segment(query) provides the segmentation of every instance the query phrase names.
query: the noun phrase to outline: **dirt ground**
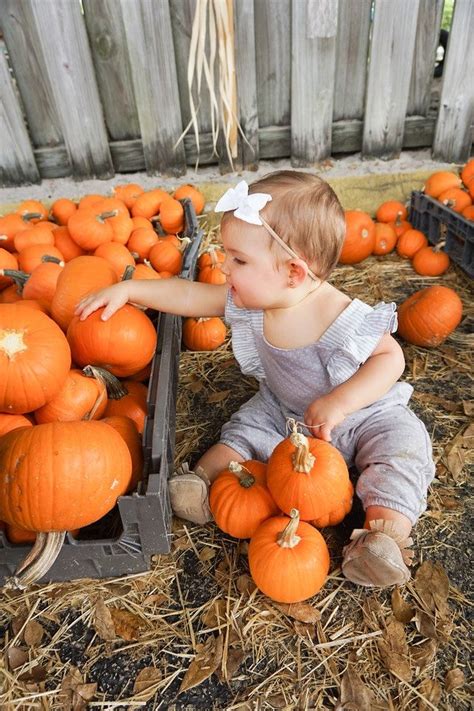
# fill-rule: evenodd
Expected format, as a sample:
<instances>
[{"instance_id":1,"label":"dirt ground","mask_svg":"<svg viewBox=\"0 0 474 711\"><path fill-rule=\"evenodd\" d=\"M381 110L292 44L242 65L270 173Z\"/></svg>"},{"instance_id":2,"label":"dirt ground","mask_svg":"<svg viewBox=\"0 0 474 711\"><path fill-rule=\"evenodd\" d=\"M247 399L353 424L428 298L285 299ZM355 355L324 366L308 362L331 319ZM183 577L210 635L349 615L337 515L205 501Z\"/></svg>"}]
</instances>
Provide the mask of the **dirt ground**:
<instances>
[{"instance_id":1,"label":"dirt ground","mask_svg":"<svg viewBox=\"0 0 474 711\"><path fill-rule=\"evenodd\" d=\"M362 523L359 505L340 526L323 531L331 552L331 571L323 590L306 605L287 607L273 603L255 590L248 575L247 546L218 531L213 524L201 527L174 520L171 555L156 556L150 572L108 581L87 580L36 586L24 592L0 591L0 643L4 651L0 664L0 709L40 709L111 709L256 711L260 709L366 711L385 709L392 711L468 711L472 702L470 655L472 631L472 486L468 478L472 465L472 323L472 283L457 266L434 282L417 276L409 264L391 255L336 269L334 284L369 302L400 300L429 283L442 283L456 289L464 302L463 324L443 345L432 351L403 344L407 365L403 378L415 385L412 407L425 423L433 442L437 473L430 491L428 508L416 528L414 577L401 591L368 591L347 583L340 571L341 551L352 529ZM220 426L255 389L255 382L240 375L227 342L218 354L181 354L176 430L176 462L193 461L218 437ZM204 169L173 181L137 174L106 181L45 180L44 184L0 191L0 204L16 203L28 197L46 200L95 192L103 193L119 182L138 182L145 187L172 187L179 183L234 183L238 177L252 181L256 173L220 177L216 170ZM398 161L362 161L354 154L317 167L327 179L385 174L389 185L391 174L438 170L446 166L430 160L428 151L404 152ZM284 161L261 164L257 175L289 165Z\"/></svg>"}]
</instances>

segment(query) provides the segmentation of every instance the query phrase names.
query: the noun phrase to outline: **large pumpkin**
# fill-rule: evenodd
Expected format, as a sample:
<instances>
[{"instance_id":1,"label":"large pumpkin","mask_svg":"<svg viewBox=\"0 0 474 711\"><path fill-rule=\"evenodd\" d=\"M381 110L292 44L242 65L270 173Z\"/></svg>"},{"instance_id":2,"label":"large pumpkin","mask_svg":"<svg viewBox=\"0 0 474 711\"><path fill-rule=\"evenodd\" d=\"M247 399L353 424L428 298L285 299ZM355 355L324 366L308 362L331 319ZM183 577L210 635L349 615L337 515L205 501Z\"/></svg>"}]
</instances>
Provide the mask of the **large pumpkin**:
<instances>
[{"instance_id":1,"label":"large pumpkin","mask_svg":"<svg viewBox=\"0 0 474 711\"><path fill-rule=\"evenodd\" d=\"M375 245L375 224L368 214L359 210L345 211L346 227L346 234L342 250L338 261L343 264L354 264L359 262L371 255Z\"/></svg>"},{"instance_id":2,"label":"large pumpkin","mask_svg":"<svg viewBox=\"0 0 474 711\"><path fill-rule=\"evenodd\" d=\"M278 508L271 495L266 485L266 464L255 460L248 460L242 464L232 461L227 469L221 472L213 482L210 491L210 508L218 527L225 532L237 538L250 538L262 522L268 518L278 513Z\"/></svg>"},{"instance_id":3,"label":"large pumpkin","mask_svg":"<svg viewBox=\"0 0 474 711\"><path fill-rule=\"evenodd\" d=\"M298 510L292 510L290 519L284 516L271 517L260 525L249 543L248 556L251 575L259 589L266 595L277 602L294 603L310 598L318 592L324 583L329 570L330 559L327 546L321 534L310 524L299 521Z\"/></svg>"},{"instance_id":4,"label":"large pumpkin","mask_svg":"<svg viewBox=\"0 0 474 711\"><path fill-rule=\"evenodd\" d=\"M301 520L310 521L316 526L321 527L338 524L351 509L352 504L353 488L349 478L348 469L343 457L335 447L322 440L305 436L297 430L293 422L291 436L283 440L274 450L268 462L267 475L267 484L274 499L282 511L288 513L294 508L299 509Z\"/></svg>"},{"instance_id":5,"label":"large pumpkin","mask_svg":"<svg viewBox=\"0 0 474 711\"><path fill-rule=\"evenodd\" d=\"M141 438L136 426L133 420L127 416L111 416L101 420L115 429L120 435L125 442L130 452L132 464L132 470L130 483L127 491L133 491L137 486L142 477L144 460Z\"/></svg>"},{"instance_id":6,"label":"large pumpkin","mask_svg":"<svg viewBox=\"0 0 474 711\"><path fill-rule=\"evenodd\" d=\"M84 375L80 369L71 369L62 388L47 404L35 411L35 421L39 424L56 421L73 421L99 419L104 415L107 404L107 388L101 379Z\"/></svg>"},{"instance_id":7,"label":"large pumpkin","mask_svg":"<svg viewBox=\"0 0 474 711\"><path fill-rule=\"evenodd\" d=\"M440 286L431 286L416 292L401 304L398 309L398 333L408 342L418 346L433 347L442 343L459 324L462 317L462 302L457 293L448 287Z\"/></svg>"},{"instance_id":8,"label":"large pumpkin","mask_svg":"<svg viewBox=\"0 0 474 711\"><path fill-rule=\"evenodd\" d=\"M99 309L94 312L85 320L80 320L77 316L72 319L67 332L67 337L70 344L74 362L83 367L89 364L100 366L106 369L118 377L127 377L136 373L145 367L154 355L157 341L157 333L150 319L142 311L131 305L126 304L105 321L101 318L104 308Z\"/></svg>"},{"instance_id":9,"label":"large pumpkin","mask_svg":"<svg viewBox=\"0 0 474 711\"><path fill-rule=\"evenodd\" d=\"M64 384L71 365L70 349L65 336L55 322L42 312L17 302L10 304L0 304L0 412L23 414L41 407L54 397Z\"/></svg>"}]
</instances>

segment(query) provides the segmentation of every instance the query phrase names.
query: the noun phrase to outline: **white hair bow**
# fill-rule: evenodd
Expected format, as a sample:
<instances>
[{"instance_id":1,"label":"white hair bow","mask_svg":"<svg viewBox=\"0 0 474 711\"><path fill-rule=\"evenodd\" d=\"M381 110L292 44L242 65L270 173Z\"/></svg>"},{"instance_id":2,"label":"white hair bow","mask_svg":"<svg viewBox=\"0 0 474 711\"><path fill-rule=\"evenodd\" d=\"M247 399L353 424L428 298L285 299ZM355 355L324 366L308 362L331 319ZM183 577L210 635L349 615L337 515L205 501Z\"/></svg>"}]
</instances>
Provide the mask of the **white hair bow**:
<instances>
[{"instance_id":1,"label":"white hair bow","mask_svg":"<svg viewBox=\"0 0 474 711\"><path fill-rule=\"evenodd\" d=\"M248 194L249 187L245 180L241 180L235 188L228 189L218 202L215 208L215 212L221 212L234 211L234 216L251 224L260 225L265 224L260 217L259 212L272 198L270 194L260 193Z\"/></svg>"}]
</instances>

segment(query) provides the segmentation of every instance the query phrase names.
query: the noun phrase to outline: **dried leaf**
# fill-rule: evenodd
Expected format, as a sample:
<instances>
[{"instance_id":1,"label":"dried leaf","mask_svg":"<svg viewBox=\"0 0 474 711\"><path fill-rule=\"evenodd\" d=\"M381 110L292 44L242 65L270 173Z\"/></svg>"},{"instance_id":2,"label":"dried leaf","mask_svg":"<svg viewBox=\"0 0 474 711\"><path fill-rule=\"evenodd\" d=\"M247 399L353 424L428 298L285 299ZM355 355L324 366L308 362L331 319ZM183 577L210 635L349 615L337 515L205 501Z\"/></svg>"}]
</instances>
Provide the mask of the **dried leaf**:
<instances>
[{"instance_id":1,"label":"dried leaf","mask_svg":"<svg viewBox=\"0 0 474 711\"><path fill-rule=\"evenodd\" d=\"M343 676L341 682L340 697L338 703L335 708L335 711L371 711L374 703L374 698L371 691L361 680L357 673L348 666Z\"/></svg>"},{"instance_id":2,"label":"dried leaf","mask_svg":"<svg viewBox=\"0 0 474 711\"><path fill-rule=\"evenodd\" d=\"M29 655L27 650L23 648L14 646L7 649L7 656L8 668L12 671L24 665L29 659Z\"/></svg>"},{"instance_id":3,"label":"dried leaf","mask_svg":"<svg viewBox=\"0 0 474 711\"><path fill-rule=\"evenodd\" d=\"M197 393L203 390L205 386L203 382L201 380L197 380L193 382L192 382L187 386L189 390L193 393Z\"/></svg>"},{"instance_id":4,"label":"dried leaf","mask_svg":"<svg viewBox=\"0 0 474 711\"><path fill-rule=\"evenodd\" d=\"M221 663L223 650L223 636L219 635L218 637L210 636L203 645L198 645L198 650L196 656L187 669L179 690L179 694L199 685L213 674L217 669Z\"/></svg>"},{"instance_id":5,"label":"dried leaf","mask_svg":"<svg viewBox=\"0 0 474 711\"><path fill-rule=\"evenodd\" d=\"M95 696L97 689L97 683L89 683L87 684L79 684L74 690L72 696L72 711L84 711L88 708L88 704Z\"/></svg>"},{"instance_id":6,"label":"dried leaf","mask_svg":"<svg viewBox=\"0 0 474 711\"><path fill-rule=\"evenodd\" d=\"M426 637L434 640L438 640L438 637L434 621L432 619L428 614L421 610L416 610L415 620L416 628L423 637Z\"/></svg>"},{"instance_id":7,"label":"dried leaf","mask_svg":"<svg viewBox=\"0 0 474 711\"><path fill-rule=\"evenodd\" d=\"M415 611L413 607L402 598L400 591L397 586L392 593L391 599L393 612L396 619L404 624L406 624L414 617Z\"/></svg>"},{"instance_id":8,"label":"dried leaf","mask_svg":"<svg viewBox=\"0 0 474 711\"><path fill-rule=\"evenodd\" d=\"M140 671L135 680L133 690L133 694L140 694L140 700L147 701L155 695L158 685L162 678L162 672L158 669L154 667L145 667Z\"/></svg>"},{"instance_id":9,"label":"dried leaf","mask_svg":"<svg viewBox=\"0 0 474 711\"><path fill-rule=\"evenodd\" d=\"M207 399L207 403L209 404L213 404L218 403L223 401L227 398L231 391L229 390L223 390L225 391L215 392L210 394Z\"/></svg>"},{"instance_id":10,"label":"dried leaf","mask_svg":"<svg viewBox=\"0 0 474 711\"><path fill-rule=\"evenodd\" d=\"M368 627L373 631L379 631L384 625L385 616L381 605L377 597L371 596L365 600L362 607L364 619Z\"/></svg>"},{"instance_id":11,"label":"dried leaf","mask_svg":"<svg viewBox=\"0 0 474 711\"><path fill-rule=\"evenodd\" d=\"M213 559L215 556L217 552L216 548L209 546L205 546L200 550L199 554L199 558L202 562L206 562Z\"/></svg>"},{"instance_id":12,"label":"dried leaf","mask_svg":"<svg viewBox=\"0 0 474 711\"><path fill-rule=\"evenodd\" d=\"M275 694L267 697L266 702L274 709L286 709L289 707L288 700L283 693Z\"/></svg>"},{"instance_id":13,"label":"dried leaf","mask_svg":"<svg viewBox=\"0 0 474 711\"><path fill-rule=\"evenodd\" d=\"M460 481L462 473L466 464L471 464L474 460L474 424L470 424L467 428L457 434L444 451L444 459L448 469L456 481Z\"/></svg>"},{"instance_id":14,"label":"dried leaf","mask_svg":"<svg viewBox=\"0 0 474 711\"><path fill-rule=\"evenodd\" d=\"M110 611L114 626L116 635L127 641L132 641L138 639L140 635L140 630L146 625L143 619L137 615L127 610L111 607Z\"/></svg>"},{"instance_id":15,"label":"dried leaf","mask_svg":"<svg viewBox=\"0 0 474 711\"><path fill-rule=\"evenodd\" d=\"M314 638L316 633L316 629L314 624L307 624L296 620L294 623L294 628L297 634L307 641L312 641Z\"/></svg>"},{"instance_id":16,"label":"dried leaf","mask_svg":"<svg viewBox=\"0 0 474 711\"><path fill-rule=\"evenodd\" d=\"M201 619L202 622L206 627L213 628L217 627L225 622L227 605L226 601L222 599L214 599L209 608L202 614Z\"/></svg>"},{"instance_id":17,"label":"dried leaf","mask_svg":"<svg viewBox=\"0 0 474 711\"><path fill-rule=\"evenodd\" d=\"M27 682L39 683L45 680L47 676L47 668L40 665L36 665L27 671L20 675L18 678L19 681L24 683Z\"/></svg>"},{"instance_id":18,"label":"dried leaf","mask_svg":"<svg viewBox=\"0 0 474 711\"><path fill-rule=\"evenodd\" d=\"M464 685L465 681L465 676L462 670L458 668L454 668L447 672L445 679L445 688L448 693L457 688L459 688Z\"/></svg>"},{"instance_id":19,"label":"dried leaf","mask_svg":"<svg viewBox=\"0 0 474 711\"><path fill-rule=\"evenodd\" d=\"M272 605L286 615L291 618L307 624L313 624L321 619L321 614L319 610L315 608L309 603L305 602L289 604L283 603L272 602Z\"/></svg>"},{"instance_id":20,"label":"dried leaf","mask_svg":"<svg viewBox=\"0 0 474 711\"><path fill-rule=\"evenodd\" d=\"M92 625L99 637L107 642L116 639L115 627L111 612L105 603L102 597L98 597L95 603L92 619Z\"/></svg>"},{"instance_id":21,"label":"dried leaf","mask_svg":"<svg viewBox=\"0 0 474 711\"><path fill-rule=\"evenodd\" d=\"M437 707L441 699L442 690L441 686L437 680L428 679L424 679L420 684L418 689L424 698L434 706ZM427 711L432 708L422 699L419 699L418 706L418 711Z\"/></svg>"},{"instance_id":22,"label":"dried leaf","mask_svg":"<svg viewBox=\"0 0 474 711\"><path fill-rule=\"evenodd\" d=\"M28 618L28 613L21 613L14 617L11 621L11 625L13 636L15 636L19 634L25 624L25 623ZM19 641L23 641L23 635L20 634Z\"/></svg>"},{"instance_id":23,"label":"dried leaf","mask_svg":"<svg viewBox=\"0 0 474 711\"><path fill-rule=\"evenodd\" d=\"M465 415L470 416L474 415L474 400L472 401L462 401L463 410Z\"/></svg>"},{"instance_id":24,"label":"dried leaf","mask_svg":"<svg viewBox=\"0 0 474 711\"><path fill-rule=\"evenodd\" d=\"M237 578L236 583L237 590L241 593L250 595L257 587L253 580L250 576L246 574L242 574Z\"/></svg>"},{"instance_id":25,"label":"dried leaf","mask_svg":"<svg viewBox=\"0 0 474 711\"><path fill-rule=\"evenodd\" d=\"M437 650L437 643L432 639L428 639L422 643L411 648L411 657L414 664L418 669L422 670L431 663L431 661L435 658Z\"/></svg>"},{"instance_id":26,"label":"dried leaf","mask_svg":"<svg viewBox=\"0 0 474 711\"><path fill-rule=\"evenodd\" d=\"M382 659L387 669L406 681L410 681L412 676L408 648L405 631L403 625L393 618L389 618L384 633L383 638L377 642Z\"/></svg>"},{"instance_id":27,"label":"dried leaf","mask_svg":"<svg viewBox=\"0 0 474 711\"><path fill-rule=\"evenodd\" d=\"M241 665L248 655L239 647L236 647L228 649L224 666L224 669L220 668L217 673L218 678L222 682L230 681L239 669Z\"/></svg>"},{"instance_id":28,"label":"dried leaf","mask_svg":"<svg viewBox=\"0 0 474 711\"><path fill-rule=\"evenodd\" d=\"M28 646L38 646L41 642L43 638L44 634L44 628L40 623L35 620L30 620L26 625L23 633L23 637L25 642Z\"/></svg>"},{"instance_id":29,"label":"dried leaf","mask_svg":"<svg viewBox=\"0 0 474 711\"><path fill-rule=\"evenodd\" d=\"M426 610L430 612L436 609L443 614L449 612L447 605L447 600L449 592L449 579L443 567L438 562L425 561L418 569L415 577L414 586Z\"/></svg>"},{"instance_id":30,"label":"dried leaf","mask_svg":"<svg viewBox=\"0 0 474 711\"><path fill-rule=\"evenodd\" d=\"M167 600L167 596L165 594L161 593L156 593L158 594L153 594L146 597L144 599L142 604L145 605L160 605Z\"/></svg>"}]
</instances>

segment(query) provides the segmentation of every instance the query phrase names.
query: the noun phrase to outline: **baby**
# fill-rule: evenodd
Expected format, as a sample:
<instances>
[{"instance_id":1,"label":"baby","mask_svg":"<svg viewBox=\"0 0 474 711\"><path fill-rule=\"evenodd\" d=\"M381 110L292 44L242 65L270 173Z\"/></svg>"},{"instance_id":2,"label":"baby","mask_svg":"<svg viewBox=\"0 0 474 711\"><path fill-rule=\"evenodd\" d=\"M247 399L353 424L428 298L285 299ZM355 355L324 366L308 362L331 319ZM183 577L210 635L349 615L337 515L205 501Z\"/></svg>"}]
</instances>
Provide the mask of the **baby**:
<instances>
[{"instance_id":1,"label":"baby","mask_svg":"<svg viewBox=\"0 0 474 711\"><path fill-rule=\"evenodd\" d=\"M85 297L75 309L82 319L102 306L105 320L128 301L181 316L207 317L224 316L231 329L233 352L243 373L253 375L260 383L259 392L240 408L222 428L220 441L203 454L192 472L186 466L169 480L172 508L178 516L201 524L211 520L208 499L209 485L231 460L241 462L252 458L266 462L275 447L286 435L288 417L302 423L302 433L331 442L343 455L349 467L354 464L360 473L356 489L365 510L365 528L352 532L352 542L344 548L342 571L348 579L361 585L383 587L408 581L410 530L426 507L426 492L435 472L430 441L425 426L407 406L413 390L409 384L397 382L404 369L403 351L390 334L397 329L396 304L382 304L372 307L336 289L327 280L337 263L345 235L344 211L330 186L317 176L292 170L272 173L248 186L244 181L226 192L215 208L222 213L221 234L226 256L222 269L228 283L214 286L180 279L136 281L125 281Z\"/></svg>"}]
</instances>

